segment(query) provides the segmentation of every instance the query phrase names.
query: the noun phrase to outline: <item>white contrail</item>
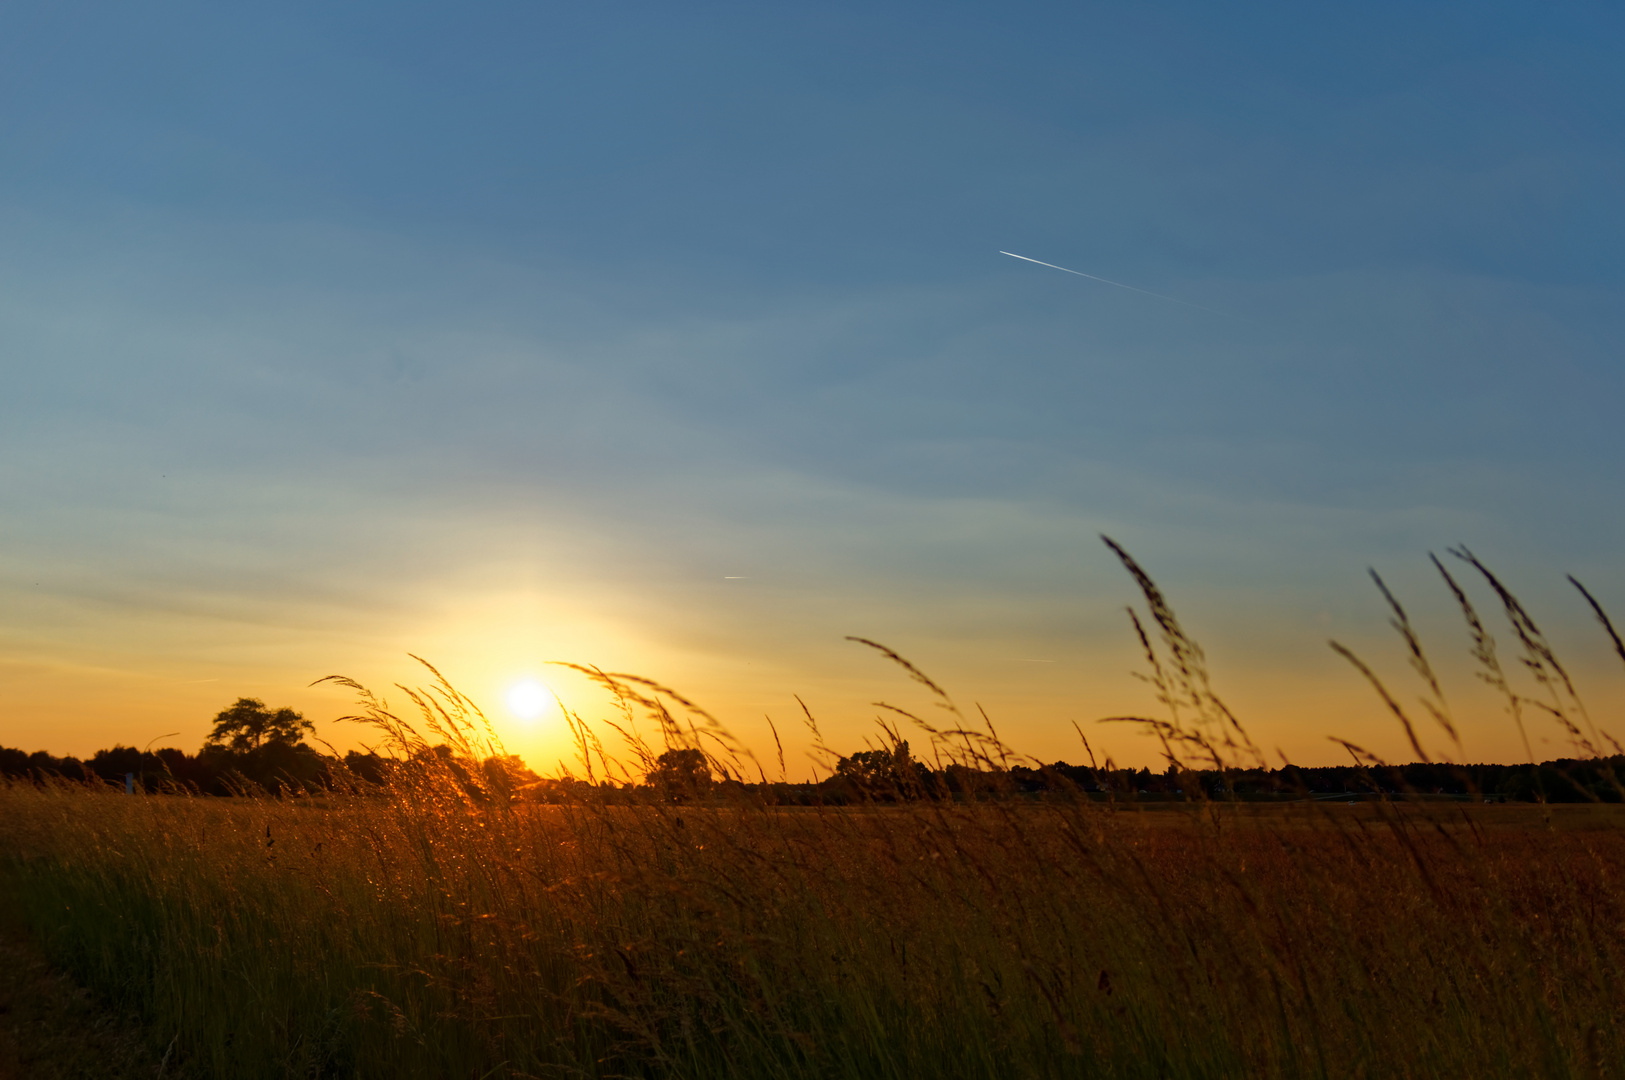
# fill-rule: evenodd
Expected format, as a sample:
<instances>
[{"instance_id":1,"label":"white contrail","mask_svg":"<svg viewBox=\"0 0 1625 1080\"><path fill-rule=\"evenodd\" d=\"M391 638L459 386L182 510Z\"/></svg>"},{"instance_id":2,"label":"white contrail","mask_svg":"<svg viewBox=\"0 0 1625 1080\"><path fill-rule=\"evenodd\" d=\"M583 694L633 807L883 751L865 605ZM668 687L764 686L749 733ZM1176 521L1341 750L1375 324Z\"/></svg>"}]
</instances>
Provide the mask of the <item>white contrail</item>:
<instances>
[{"instance_id":1,"label":"white contrail","mask_svg":"<svg viewBox=\"0 0 1625 1080\"><path fill-rule=\"evenodd\" d=\"M1199 310L1229 318L1236 318L1226 313L1188 302L1168 295L1157 293L1075 270L1001 250L999 253L1025 261L1051 268L1123 289L1166 300Z\"/></svg>"}]
</instances>

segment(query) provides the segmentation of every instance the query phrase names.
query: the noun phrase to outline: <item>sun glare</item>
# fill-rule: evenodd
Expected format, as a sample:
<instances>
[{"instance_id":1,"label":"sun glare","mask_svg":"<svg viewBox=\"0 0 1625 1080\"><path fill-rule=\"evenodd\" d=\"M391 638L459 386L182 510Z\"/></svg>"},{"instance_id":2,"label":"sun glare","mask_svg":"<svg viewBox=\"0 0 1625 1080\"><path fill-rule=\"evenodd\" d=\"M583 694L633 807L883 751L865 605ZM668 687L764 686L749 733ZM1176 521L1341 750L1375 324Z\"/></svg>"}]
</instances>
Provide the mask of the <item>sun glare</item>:
<instances>
[{"instance_id":1,"label":"sun glare","mask_svg":"<svg viewBox=\"0 0 1625 1080\"><path fill-rule=\"evenodd\" d=\"M526 679L515 684L507 691L506 702L510 711L519 718L527 720L534 720L544 712L553 702L552 694L544 684L532 679Z\"/></svg>"}]
</instances>

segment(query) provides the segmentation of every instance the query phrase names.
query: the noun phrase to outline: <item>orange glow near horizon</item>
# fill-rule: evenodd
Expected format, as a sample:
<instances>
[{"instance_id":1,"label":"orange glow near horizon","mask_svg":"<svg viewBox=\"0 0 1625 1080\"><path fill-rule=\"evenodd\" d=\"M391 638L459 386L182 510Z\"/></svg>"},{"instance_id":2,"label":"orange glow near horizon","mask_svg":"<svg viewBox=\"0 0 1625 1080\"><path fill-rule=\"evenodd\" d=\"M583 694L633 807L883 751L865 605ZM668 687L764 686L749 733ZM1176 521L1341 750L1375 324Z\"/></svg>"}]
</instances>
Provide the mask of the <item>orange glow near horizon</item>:
<instances>
[{"instance_id":1,"label":"orange glow near horizon","mask_svg":"<svg viewBox=\"0 0 1625 1080\"><path fill-rule=\"evenodd\" d=\"M673 687L714 714L759 760L770 779L780 775L769 717L785 747L785 776L802 780L830 766L818 757L796 696L811 709L830 749L847 754L881 738L874 702L884 701L933 719L938 704L899 668L822 626L751 623L695 641L641 627L654 622L636 613L621 625L577 597L569 602L464 581L415 597L411 619L354 619L313 629L248 622L200 627L177 616L130 613L110 616L69 645L61 639L11 651L0 678L0 745L82 757L115 743L167 745L196 752L215 714L241 695L296 708L316 723L318 738L339 751L377 744L373 731L334 721L355 711L351 691L311 680L338 671L375 690L399 712L408 703L394 685L427 686L434 677L406 656L422 655L484 711L504 748L544 775L584 770L557 701L592 725L610 754L636 761L604 721L623 722L614 699L585 675L549 661L581 662L644 675ZM1131 639L1104 622L1096 638L1058 643L942 638L906 625L878 634L954 694L967 717L984 707L1002 736L1016 751L1044 761L1088 762L1074 723L1080 725L1096 755L1124 766L1162 768L1158 744L1128 725L1094 723L1104 716L1161 716L1151 690L1130 674L1143 666ZM1318 640L1293 643L1240 623L1208 646L1215 687L1274 765L1281 754L1303 764L1335 764L1348 758L1328 737L1344 737L1395 761L1411 759L1402 732L1366 683ZM1524 760L1524 747L1501 702L1476 680L1463 651L1440 630L1435 659L1464 739L1460 750L1448 744L1416 708L1426 748L1436 757L1471 762ZM1587 630L1559 647L1604 729L1625 694L1625 678ZM1379 627L1369 635L1344 634L1410 708L1415 697L1403 659ZM1537 760L1570 754L1562 734L1530 715L1531 745ZM929 736L904 728L917 757L929 760ZM657 729L639 716L642 738L658 741Z\"/></svg>"},{"instance_id":2,"label":"orange glow near horizon","mask_svg":"<svg viewBox=\"0 0 1625 1080\"><path fill-rule=\"evenodd\" d=\"M237 670L193 680L131 676L124 672L63 667L8 680L0 702L10 720L0 734L0 745L82 757L114 743L142 746L154 735L182 731L154 743L196 752L215 713L239 696L257 696L273 706L292 705L317 723L317 736L341 751L378 742L366 728L332 721L352 711L352 694L330 685L306 687L305 672ZM801 692L831 748L846 754L881 736L869 701L886 700L930 718L934 701L901 677L879 667L854 676L803 677L787 689L753 677L746 665L692 663L688 680L669 676L678 665L657 663L645 668L677 686L720 718L776 779L774 740L764 717L771 716L785 747L789 779L812 776L812 743L791 693ZM1278 671L1258 670L1216 678L1218 687L1272 762L1279 765L1278 752L1305 764L1338 764L1333 734L1371 748L1393 760L1411 759L1400 730L1370 689L1349 678L1331 681ZM471 671L454 657L439 669L486 713L503 747L543 775L582 770L568 726L562 720L553 690L605 740L610 754L633 760L603 719L620 720L613 699L583 677L561 670L548 681L512 674L526 666L494 662ZM1146 687L1129 678L1126 663L1112 693L1079 699L1076 690L987 686L994 692L960 702L974 716L977 703L986 708L1002 736L1019 751L1045 760L1088 761L1071 722L1078 721L1096 754L1122 765L1161 767L1156 743L1127 725L1096 725L1102 715L1158 715ZM1517 731L1493 696L1459 680L1448 688L1465 743L1459 752L1430 726L1418 726L1428 751L1440 759L1471 762L1524 760ZM381 678L360 680L376 688L397 712L408 702L388 684L423 685L429 675L405 659L379 665ZM1568 756L1571 751L1554 726L1532 713L1527 719L1536 759ZM985 669L939 679L955 692L998 674ZM1046 672L1055 684L1091 682L1087 671ZM1599 717L1612 714L1617 696L1596 693L1589 699ZM928 757L928 736L905 729L917 756ZM1611 683L1608 672L1576 671L1579 678L1600 676Z\"/></svg>"}]
</instances>

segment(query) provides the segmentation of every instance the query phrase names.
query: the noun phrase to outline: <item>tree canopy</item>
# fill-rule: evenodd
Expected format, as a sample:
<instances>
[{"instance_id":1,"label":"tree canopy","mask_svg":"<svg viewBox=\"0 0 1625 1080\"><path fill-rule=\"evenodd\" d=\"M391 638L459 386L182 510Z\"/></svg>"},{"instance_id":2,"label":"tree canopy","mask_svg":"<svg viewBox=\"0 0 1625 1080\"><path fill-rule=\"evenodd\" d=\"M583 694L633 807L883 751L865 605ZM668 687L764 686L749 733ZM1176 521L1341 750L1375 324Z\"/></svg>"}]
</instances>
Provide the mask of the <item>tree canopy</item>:
<instances>
[{"instance_id":1,"label":"tree canopy","mask_svg":"<svg viewBox=\"0 0 1625 1080\"><path fill-rule=\"evenodd\" d=\"M302 744L305 732L314 732L314 726L298 712L286 707L273 711L257 698L241 697L231 706L223 710L215 717L213 729L204 745L223 747L239 753L253 752L264 746L296 746Z\"/></svg>"},{"instance_id":2,"label":"tree canopy","mask_svg":"<svg viewBox=\"0 0 1625 1080\"><path fill-rule=\"evenodd\" d=\"M698 749L676 748L666 750L656 760L646 777L647 783L674 801L684 801L702 797L710 790L712 783L711 768L704 753Z\"/></svg>"}]
</instances>

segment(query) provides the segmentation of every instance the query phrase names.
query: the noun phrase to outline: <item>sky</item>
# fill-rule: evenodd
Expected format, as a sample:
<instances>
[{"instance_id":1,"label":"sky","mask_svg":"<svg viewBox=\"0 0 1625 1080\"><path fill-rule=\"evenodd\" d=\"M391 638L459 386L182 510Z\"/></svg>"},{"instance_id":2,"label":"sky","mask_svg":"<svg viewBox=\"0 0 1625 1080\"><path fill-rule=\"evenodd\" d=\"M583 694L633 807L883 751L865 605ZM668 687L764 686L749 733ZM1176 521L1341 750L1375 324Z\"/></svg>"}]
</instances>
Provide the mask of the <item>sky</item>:
<instances>
[{"instance_id":1,"label":"sky","mask_svg":"<svg viewBox=\"0 0 1625 1080\"><path fill-rule=\"evenodd\" d=\"M586 718L613 715L600 694L551 660L639 673L680 689L766 757L773 718L795 777L813 768L797 695L842 752L877 738L877 700L933 716L923 689L850 634L894 647L1033 757L1082 761L1079 730L1120 764L1157 765L1157 744L1107 716L1159 716L1124 608L1139 596L1100 535L1135 553L1205 648L1216 688L1264 748L1307 764L1347 760L1333 734L1406 759L1398 725L1328 639L1355 648L1407 703L1419 688L1366 568L1380 571L1418 623L1465 735L1430 752L1473 762L1526 756L1505 711L1473 677L1464 629L1427 555L1465 542L1514 588L1565 658L1604 729L1625 703L1625 674L1566 573L1625 618L1620 345L1625 341L1625 13L1606 4L741 4L341 3L100 5L20 0L0 10L0 745L83 755L109 743L197 748L215 713L243 694L299 708L337 748L367 744L345 691L311 681L343 673L398 701L426 658L485 708L509 747L546 772L571 753L555 709L527 720L504 704L515 683L537 679ZM1536 757L1566 753L1557 731L1538 730ZM1004 251L1132 286L1136 292L1006 256Z\"/></svg>"}]
</instances>

